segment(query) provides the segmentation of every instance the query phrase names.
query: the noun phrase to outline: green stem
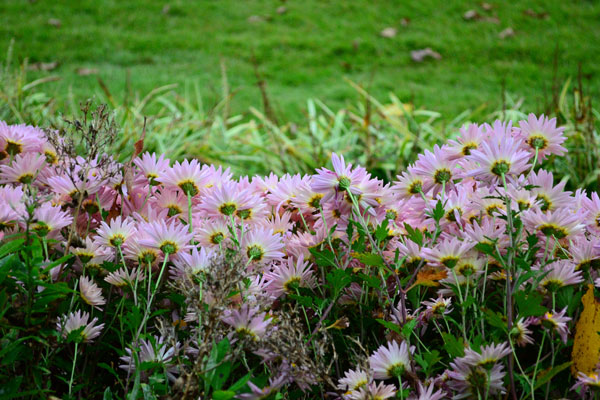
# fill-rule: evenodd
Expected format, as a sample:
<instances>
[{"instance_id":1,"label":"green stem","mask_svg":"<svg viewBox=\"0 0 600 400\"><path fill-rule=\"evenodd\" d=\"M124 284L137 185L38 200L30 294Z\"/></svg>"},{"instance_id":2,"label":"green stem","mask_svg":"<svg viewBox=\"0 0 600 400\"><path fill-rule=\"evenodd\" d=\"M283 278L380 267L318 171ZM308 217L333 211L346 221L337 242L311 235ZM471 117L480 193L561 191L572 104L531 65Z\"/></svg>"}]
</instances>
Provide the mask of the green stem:
<instances>
[{"instance_id":1,"label":"green stem","mask_svg":"<svg viewBox=\"0 0 600 400\"><path fill-rule=\"evenodd\" d=\"M78 350L78 342L75 342L75 351L73 360L72 369L70 377L69 386L69 396L71 396L72 392L72 387L74 376L74 372L77 358Z\"/></svg>"}]
</instances>

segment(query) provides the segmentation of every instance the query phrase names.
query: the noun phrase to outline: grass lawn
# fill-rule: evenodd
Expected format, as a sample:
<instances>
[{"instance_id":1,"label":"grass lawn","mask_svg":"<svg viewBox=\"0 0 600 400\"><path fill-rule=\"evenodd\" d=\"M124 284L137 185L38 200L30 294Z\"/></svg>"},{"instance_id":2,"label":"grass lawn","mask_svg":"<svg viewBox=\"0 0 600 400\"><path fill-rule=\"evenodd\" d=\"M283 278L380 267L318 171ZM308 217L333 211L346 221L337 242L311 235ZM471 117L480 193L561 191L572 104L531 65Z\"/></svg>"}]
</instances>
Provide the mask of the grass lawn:
<instances>
[{"instance_id":1,"label":"grass lawn","mask_svg":"<svg viewBox=\"0 0 600 400\"><path fill-rule=\"evenodd\" d=\"M592 1L490 1L491 10L485 10L478 1L406 1L358 0L352 1L290 0L286 2L258 0L206 0L202 1L60 0L47 1L3 0L0 4L0 48L3 59L12 38L15 42L14 52L18 60L28 57L30 62L58 62L59 66L51 71L31 71L30 78L59 74L62 80L46 84L43 89L65 102L71 90L77 100L100 91L96 76L104 80L115 97L123 99L129 70L131 89L142 96L160 85L178 83L182 86L196 82L200 87L209 106L221 97L221 59L226 66L230 86L235 92L233 111L240 111L261 102L251 59L254 52L277 112L282 118L293 119L303 113L307 98L316 97L335 108L357 99L356 91L342 78L347 78L366 86L376 97L383 98L391 91L405 101L441 112L449 118L468 108L474 108L484 103L497 108L501 102L502 80L508 92L524 96L529 109L540 110L551 92L555 49L559 47L558 75L561 81L576 74L579 62L585 75L591 77L591 89L597 94L600 66L596 57L600 52L600 3ZM441 54L443 59L417 63L411 60L409 51L429 47ZM98 75L79 76L78 68L98 68ZM389 39L379 33L388 27L397 28L397 34ZM465 21L464 13L474 9L481 17ZM515 34L500 40L499 33L510 27ZM50 24L49 19L60 20L60 27ZM287 9L281 14L276 10L283 6Z\"/></svg>"}]
</instances>

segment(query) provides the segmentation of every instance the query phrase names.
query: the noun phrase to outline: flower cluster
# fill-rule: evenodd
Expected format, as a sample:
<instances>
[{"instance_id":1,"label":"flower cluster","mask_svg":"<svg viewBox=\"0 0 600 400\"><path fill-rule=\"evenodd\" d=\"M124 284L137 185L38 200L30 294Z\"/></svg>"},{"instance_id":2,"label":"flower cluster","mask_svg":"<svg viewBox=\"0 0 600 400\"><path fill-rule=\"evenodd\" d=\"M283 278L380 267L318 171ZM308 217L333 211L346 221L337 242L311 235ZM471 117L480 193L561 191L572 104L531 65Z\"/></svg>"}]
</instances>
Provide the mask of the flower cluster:
<instances>
[{"instance_id":1,"label":"flower cluster","mask_svg":"<svg viewBox=\"0 0 600 400\"><path fill-rule=\"evenodd\" d=\"M70 301L68 314L58 318L57 329L64 338L77 329L82 343L96 340L111 321L102 317L104 310L127 299L142 306L141 324L147 324L154 308L171 310L185 345L153 335L150 326L140 326L119 354L127 380L144 363L162 364L169 379L175 381L194 360L194 342L185 334L201 317L186 310L186 302L153 302L157 295L164 299L176 282L201 287L212 261L232 251L242 258L247 278L240 283L221 319L231 345L261 342L279 327L277 315L285 304L300 306L307 349L316 332L331 331L337 350L324 355L337 363L329 377L297 372L301 367L268 349L255 344L252 352L265 367L286 365L273 372L264 386L251 382L237 396L244 399L261 398L296 383L303 391L319 385L342 399L410 399L484 398L514 391L534 392L538 361L554 366L569 353L579 289L600 279L600 199L597 193L565 191L565 182L555 183L552 173L539 166L547 157L564 155L564 135L554 119L530 115L527 121L465 126L456 139L423 154L390 184L332 153L332 169L319 168L314 175L233 177L229 170L191 160L172 163L163 155L144 153L127 166L113 162L99 169L93 160L62 160L39 128L0 124L0 239L30 230L41 238L48 263L70 253L72 258L51 268L51 280L68 283L81 301ZM598 387L596 370L581 371L573 389L583 394ZM207 305L216 298L209 288L197 290ZM27 210L32 201L37 205L32 216Z\"/></svg>"}]
</instances>

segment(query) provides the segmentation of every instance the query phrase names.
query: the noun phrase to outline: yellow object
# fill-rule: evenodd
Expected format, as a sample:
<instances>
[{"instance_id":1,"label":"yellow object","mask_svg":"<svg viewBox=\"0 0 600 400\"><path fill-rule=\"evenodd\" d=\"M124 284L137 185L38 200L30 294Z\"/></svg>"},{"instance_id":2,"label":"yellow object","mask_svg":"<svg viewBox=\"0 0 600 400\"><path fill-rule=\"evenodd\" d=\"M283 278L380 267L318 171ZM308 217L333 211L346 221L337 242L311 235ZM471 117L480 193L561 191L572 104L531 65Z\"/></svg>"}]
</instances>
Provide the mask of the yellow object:
<instances>
[{"instance_id":1,"label":"yellow object","mask_svg":"<svg viewBox=\"0 0 600 400\"><path fill-rule=\"evenodd\" d=\"M582 298L582 302L584 307L576 326L572 355L572 361L571 370L573 375L577 375L578 371L589 375L596 369L596 365L600 362L600 336L598 333L600 330L600 302L595 299L593 285L589 284L587 291Z\"/></svg>"}]
</instances>

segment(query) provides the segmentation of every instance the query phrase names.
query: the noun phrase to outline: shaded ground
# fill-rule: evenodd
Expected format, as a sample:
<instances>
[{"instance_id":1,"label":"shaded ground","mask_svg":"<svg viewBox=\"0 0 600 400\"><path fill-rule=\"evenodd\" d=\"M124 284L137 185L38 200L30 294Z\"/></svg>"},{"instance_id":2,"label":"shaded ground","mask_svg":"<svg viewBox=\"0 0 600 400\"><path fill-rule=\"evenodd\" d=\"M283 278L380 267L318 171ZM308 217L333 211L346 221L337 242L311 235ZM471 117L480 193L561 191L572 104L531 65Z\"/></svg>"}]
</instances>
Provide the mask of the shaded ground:
<instances>
[{"instance_id":1,"label":"shaded ground","mask_svg":"<svg viewBox=\"0 0 600 400\"><path fill-rule=\"evenodd\" d=\"M142 95L161 85L176 83L198 83L208 106L221 96L221 59L226 66L229 83L234 91L233 110L242 110L261 101L251 60L253 51L280 116L291 119L303 112L308 97L318 97L334 108L356 99L356 92L344 81L345 77L369 87L374 96L383 98L392 90L402 99L444 113L448 119L467 108L474 108L486 102L495 107L499 106L503 79L509 92L525 96L531 109L539 109L552 88L554 49L559 48L559 78L575 75L580 62L585 74L592 77L593 90L597 90L599 66L594 60L600 49L600 3L590 1L490 2L491 9L481 3L426 0L401 2L364 0L341 2L314 0L265 1L253 0L186 1L130 0L93 1L45 1L3 0L0 4L0 49L4 52L13 38L17 59L29 58L30 62L59 62L52 71L31 71L31 78L57 74L63 79L43 87L64 102L71 90L77 100L99 91L97 76L104 80L115 97L122 99L129 70L131 89ZM410 51L427 47L439 53L444 58L417 63L411 60ZM80 76L77 72L79 68L98 69L98 75ZM396 34L382 37L381 30L396 28ZM515 33L502 39L498 35L510 27ZM465 20L471 9L477 15Z\"/></svg>"}]
</instances>

